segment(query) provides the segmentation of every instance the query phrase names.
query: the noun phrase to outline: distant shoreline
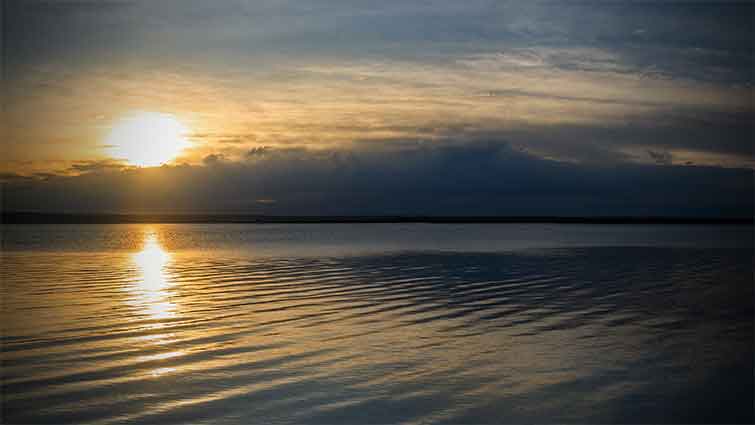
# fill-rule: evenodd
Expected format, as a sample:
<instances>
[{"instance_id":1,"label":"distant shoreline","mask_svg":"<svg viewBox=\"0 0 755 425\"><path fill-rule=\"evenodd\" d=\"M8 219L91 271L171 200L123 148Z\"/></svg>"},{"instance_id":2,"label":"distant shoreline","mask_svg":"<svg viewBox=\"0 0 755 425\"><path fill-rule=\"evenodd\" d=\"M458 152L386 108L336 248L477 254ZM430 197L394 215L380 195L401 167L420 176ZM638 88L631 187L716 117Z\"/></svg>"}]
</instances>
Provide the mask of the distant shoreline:
<instances>
[{"instance_id":1,"label":"distant shoreline","mask_svg":"<svg viewBox=\"0 0 755 425\"><path fill-rule=\"evenodd\" d=\"M394 223L461 224L547 223L554 224L703 224L754 225L753 218L740 217L728 218L704 217L647 217L625 216L577 217L547 216L275 216L232 214L77 214L55 213L13 212L3 212L2 217L2 224L106 224L153 223L248 223L271 224L277 223L304 224L323 224Z\"/></svg>"}]
</instances>

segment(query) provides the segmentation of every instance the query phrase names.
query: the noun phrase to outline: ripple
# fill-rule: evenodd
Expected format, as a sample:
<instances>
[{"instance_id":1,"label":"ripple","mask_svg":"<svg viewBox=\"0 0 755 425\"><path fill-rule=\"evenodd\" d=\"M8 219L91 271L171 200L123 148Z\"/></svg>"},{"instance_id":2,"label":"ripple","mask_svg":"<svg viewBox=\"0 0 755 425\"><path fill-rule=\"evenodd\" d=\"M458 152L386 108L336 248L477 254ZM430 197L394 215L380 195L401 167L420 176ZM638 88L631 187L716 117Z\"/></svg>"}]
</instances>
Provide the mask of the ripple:
<instances>
[{"instance_id":1,"label":"ripple","mask_svg":"<svg viewBox=\"0 0 755 425\"><path fill-rule=\"evenodd\" d=\"M679 409L713 390L733 420L752 411L752 252L735 249L601 247L521 250L507 253L415 252L334 257L248 258L213 252L139 257L123 253L5 255L2 266L5 327L3 337L3 414L10 423L182 423L186 422L427 423L496 423L502 421L547 421L610 422L633 417L637 422L695 420L694 411ZM745 391L738 397L725 390L733 385ZM148 248L152 254L162 249L154 239Z\"/></svg>"}]
</instances>

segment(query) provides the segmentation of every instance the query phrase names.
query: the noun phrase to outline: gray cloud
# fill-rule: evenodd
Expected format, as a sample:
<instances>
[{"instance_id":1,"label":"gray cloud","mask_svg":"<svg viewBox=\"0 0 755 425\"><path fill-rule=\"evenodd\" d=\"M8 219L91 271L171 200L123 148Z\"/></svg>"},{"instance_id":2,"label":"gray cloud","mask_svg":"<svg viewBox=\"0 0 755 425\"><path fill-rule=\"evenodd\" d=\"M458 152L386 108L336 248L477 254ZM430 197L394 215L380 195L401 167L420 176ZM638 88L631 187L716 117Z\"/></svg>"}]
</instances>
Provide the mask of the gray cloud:
<instances>
[{"instance_id":1,"label":"gray cloud","mask_svg":"<svg viewBox=\"0 0 755 425\"><path fill-rule=\"evenodd\" d=\"M202 163L207 166L211 166L218 165L225 161L225 159L224 155L220 154L211 154L204 157Z\"/></svg>"},{"instance_id":2,"label":"gray cloud","mask_svg":"<svg viewBox=\"0 0 755 425\"><path fill-rule=\"evenodd\" d=\"M670 165L672 162L672 154L668 152L663 152L648 150L647 153L657 164L662 165Z\"/></svg>"},{"instance_id":3,"label":"gray cloud","mask_svg":"<svg viewBox=\"0 0 755 425\"><path fill-rule=\"evenodd\" d=\"M401 1L363 2L359 1L283 2L233 1L208 3L201 1L56 2L40 1L9 1L7 9L9 27L5 36L11 62L73 59L104 60L120 55L142 54L151 57L193 57L193 63L282 52L286 55L314 53L341 56L369 56L422 57L431 62L433 56L472 51L497 51L500 47L600 48L613 53L601 59L555 54L547 58L554 66L580 70L631 69L646 70L648 74L726 82L753 83L752 20L755 6L748 2L629 2L625 3L585 2L564 3L505 1L467 1L463 3L443 0L428 4Z\"/></svg>"},{"instance_id":4,"label":"gray cloud","mask_svg":"<svg viewBox=\"0 0 755 425\"><path fill-rule=\"evenodd\" d=\"M236 212L291 215L361 214L488 215L682 215L749 216L752 212L753 170L683 166L621 165L613 167L577 165L539 159L511 148L507 143L489 141L457 146L452 145L408 147L402 150L344 151L271 150L270 154L245 162L216 161L209 166L168 166L107 172L96 172L44 181L5 181L6 210L69 211L153 211Z\"/></svg>"},{"instance_id":5,"label":"gray cloud","mask_svg":"<svg viewBox=\"0 0 755 425\"><path fill-rule=\"evenodd\" d=\"M73 164L70 167L67 171L77 173L84 173L101 172L111 170L119 170L130 167L128 165L120 161L114 160L96 160L92 161L80 161Z\"/></svg>"}]
</instances>

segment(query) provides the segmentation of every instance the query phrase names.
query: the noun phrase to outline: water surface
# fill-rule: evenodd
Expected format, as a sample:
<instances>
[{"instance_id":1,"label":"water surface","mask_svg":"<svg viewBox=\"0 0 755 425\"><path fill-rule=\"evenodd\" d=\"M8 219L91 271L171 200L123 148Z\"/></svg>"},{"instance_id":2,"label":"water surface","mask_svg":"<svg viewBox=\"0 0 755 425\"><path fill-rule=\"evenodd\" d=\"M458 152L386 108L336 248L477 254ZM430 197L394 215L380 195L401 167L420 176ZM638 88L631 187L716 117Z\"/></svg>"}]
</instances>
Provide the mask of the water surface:
<instances>
[{"instance_id":1,"label":"water surface","mask_svg":"<svg viewBox=\"0 0 755 425\"><path fill-rule=\"evenodd\" d=\"M352 225L185 224L179 225L44 225L3 227L3 352L2 385L4 422L12 423L326 423L677 422L752 422L753 409L753 231L747 226L491 225L356 224Z\"/></svg>"}]
</instances>

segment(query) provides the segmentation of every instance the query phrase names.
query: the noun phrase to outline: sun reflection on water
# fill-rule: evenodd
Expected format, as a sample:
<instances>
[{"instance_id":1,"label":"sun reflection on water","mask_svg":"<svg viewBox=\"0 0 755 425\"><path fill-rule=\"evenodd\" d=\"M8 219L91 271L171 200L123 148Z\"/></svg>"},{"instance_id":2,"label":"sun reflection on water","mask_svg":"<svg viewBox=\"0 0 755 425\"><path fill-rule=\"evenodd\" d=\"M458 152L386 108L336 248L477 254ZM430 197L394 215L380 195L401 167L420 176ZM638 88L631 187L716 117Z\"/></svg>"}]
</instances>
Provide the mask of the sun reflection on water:
<instances>
[{"instance_id":1,"label":"sun reflection on water","mask_svg":"<svg viewBox=\"0 0 755 425\"><path fill-rule=\"evenodd\" d=\"M172 255L161 246L156 232L152 229L144 231L144 242L141 250L133 254L131 258L138 274L138 279L129 287L130 299L129 304L135 308L138 316L139 330L145 333L136 337L139 344L152 347L169 347L175 340L175 336L171 329L171 320L177 316L177 307L172 289L174 283L171 278L168 268L172 260ZM144 355L139 357L139 362L169 362L173 359L186 355L185 350L173 350ZM147 375L154 377L172 373L177 370L177 366L162 365L147 371Z\"/></svg>"},{"instance_id":2,"label":"sun reflection on water","mask_svg":"<svg viewBox=\"0 0 755 425\"><path fill-rule=\"evenodd\" d=\"M162 248L154 232L150 232L145 235L144 244L142 250L134 254L132 259L138 268L140 278L132 288L131 291L134 296L133 303L141 308L143 314L156 321L172 318L176 315L176 306L170 299L170 288L172 284L166 271L166 267L171 260L171 255ZM155 323L153 327L161 327L162 323Z\"/></svg>"}]
</instances>

